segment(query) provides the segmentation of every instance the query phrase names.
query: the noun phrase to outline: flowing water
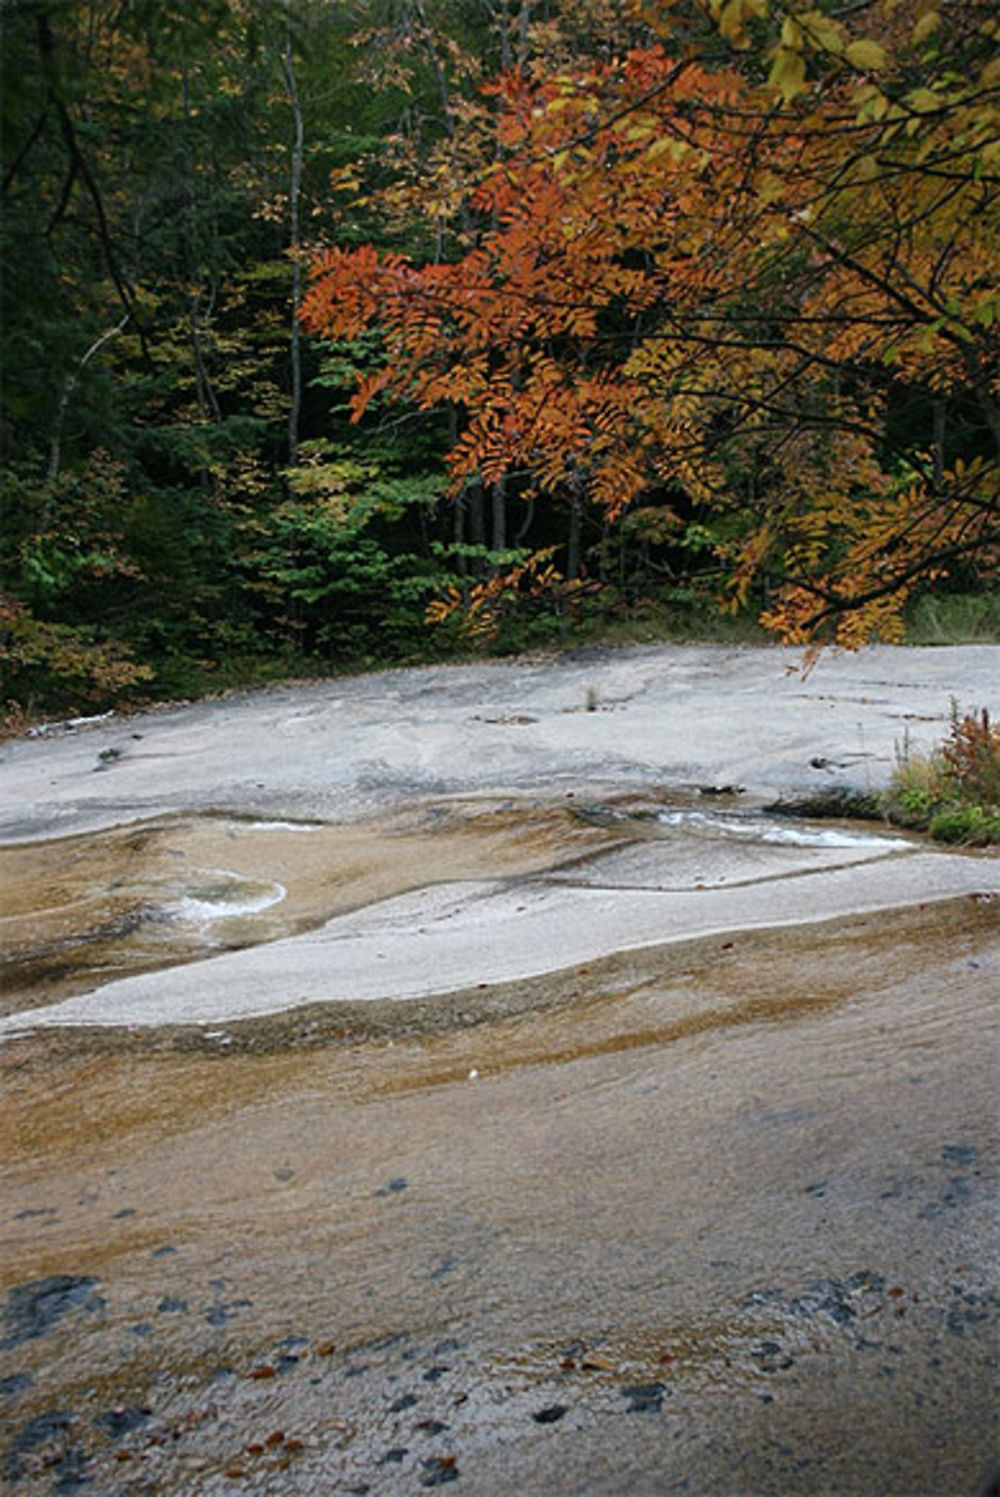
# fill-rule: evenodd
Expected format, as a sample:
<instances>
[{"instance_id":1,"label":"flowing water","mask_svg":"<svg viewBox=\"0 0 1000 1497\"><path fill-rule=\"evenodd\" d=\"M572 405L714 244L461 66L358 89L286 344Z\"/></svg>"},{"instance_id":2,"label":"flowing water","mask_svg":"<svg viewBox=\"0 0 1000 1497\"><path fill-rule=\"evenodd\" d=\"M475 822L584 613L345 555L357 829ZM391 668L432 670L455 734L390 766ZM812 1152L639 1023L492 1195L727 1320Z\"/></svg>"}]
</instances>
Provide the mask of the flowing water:
<instances>
[{"instance_id":1,"label":"flowing water","mask_svg":"<svg viewBox=\"0 0 1000 1497\"><path fill-rule=\"evenodd\" d=\"M984 895L794 928L737 932L606 956L543 976L418 1001L320 1005L217 1026L68 1030L24 1035L1 1051L4 1190L0 1399L8 1431L0 1462L15 1494L83 1489L97 1493L409 1494L444 1484L474 1494L842 1494L971 1494L997 1439L997 997L1000 992L1000 902ZM366 824L327 826L197 815L0 851L6 1010L48 1003L112 978L287 936L432 881L544 878L560 886L721 889L909 855L909 843L868 827L798 823L724 806L626 802L585 808L479 799L441 802Z\"/></svg>"}]
</instances>

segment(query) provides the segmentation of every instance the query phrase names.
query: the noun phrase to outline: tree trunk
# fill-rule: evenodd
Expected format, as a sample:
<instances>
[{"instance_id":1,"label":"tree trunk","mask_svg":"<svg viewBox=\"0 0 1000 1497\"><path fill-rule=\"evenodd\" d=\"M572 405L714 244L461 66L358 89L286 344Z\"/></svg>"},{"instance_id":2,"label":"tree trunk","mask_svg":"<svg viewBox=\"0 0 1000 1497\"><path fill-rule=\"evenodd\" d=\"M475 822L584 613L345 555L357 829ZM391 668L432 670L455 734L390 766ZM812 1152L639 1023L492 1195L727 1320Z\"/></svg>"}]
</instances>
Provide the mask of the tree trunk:
<instances>
[{"instance_id":1,"label":"tree trunk","mask_svg":"<svg viewBox=\"0 0 1000 1497\"><path fill-rule=\"evenodd\" d=\"M117 325L99 336L87 349L75 367L65 377L50 439L46 479L51 483L57 478L60 470L62 437L70 400L73 392L86 365L107 342L123 330L130 318L127 312Z\"/></svg>"},{"instance_id":2,"label":"tree trunk","mask_svg":"<svg viewBox=\"0 0 1000 1497\"><path fill-rule=\"evenodd\" d=\"M492 515L492 546L495 551L505 549L507 543L506 538L507 531L506 520L506 478L501 478L492 485L491 497Z\"/></svg>"},{"instance_id":3,"label":"tree trunk","mask_svg":"<svg viewBox=\"0 0 1000 1497\"><path fill-rule=\"evenodd\" d=\"M582 515L583 507L582 484L578 477L574 476L571 488L569 532L567 542L567 557L566 576L573 581L579 576L581 560Z\"/></svg>"},{"instance_id":4,"label":"tree trunk","mask_svg":"<svg viewBox=\"0 0 1000 1497\"><path fill-rule=\"evenodd\" d=\"M299 315L302 296L302 283L300 219L300 204L304 154L304 123L294 66L290 30L286 30L285 46L283 62L286 88L293 119L293 142L291 160L289 204L290 212L290 249L293 270L290 333L291 386L288 419L288 451L290 464L294 464L298 457L302 399L301 338Z\"/></svg>"},{"instance_id":5,"label":"tree trunk","mask_svg":"<svg viewBox=\"0 0 1000 1497\"><path fill-rule=\"evenodd\" d=\"M939 398L934 401L933 408L933 467L935 487L939 488L943 480L945 464L944 459L944 449L946 418L946 400Z\"/></svg>"}]
</instances>

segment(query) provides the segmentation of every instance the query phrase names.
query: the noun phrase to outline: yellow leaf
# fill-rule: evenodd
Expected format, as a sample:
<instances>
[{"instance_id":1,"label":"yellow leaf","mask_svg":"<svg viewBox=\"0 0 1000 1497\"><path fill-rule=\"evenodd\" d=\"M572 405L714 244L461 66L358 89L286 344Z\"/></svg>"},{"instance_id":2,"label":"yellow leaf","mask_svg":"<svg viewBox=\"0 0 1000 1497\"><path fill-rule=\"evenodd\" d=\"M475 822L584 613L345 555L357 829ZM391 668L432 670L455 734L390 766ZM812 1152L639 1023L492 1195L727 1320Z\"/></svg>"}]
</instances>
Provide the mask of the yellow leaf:
<instances>
[{"instance_id":1,"label":"yellow leaf","mask_svg":"<svg viewBox=\"0 0 1000 1497\"><path fill-rule=\"evenodd\" d=\"M814 49L840 55L844 49L843 29L839 22L817 10L812 10L798 16L798 22L809 42Z\"/></svg>"},{"instance_id":2,"label":"yellow leaf","mask_svg":"<svg viewBox=\"0 0 1000 1497\"><path fill-rule=\"evenodd\" d=\"M751 16L766 14L768 0L725 0L725 3L717 7L713 5L721 35L735 47L743 49L750 45L746 31L746 25Z\"/></svg>"},{"instance_id":3,"label":"yellow leaf","mask_svg":"<svg viewBox=\"0 0 1000 1497\"><path fill-rule=\"evenodd\" d=\"M758 195L763 205L767 206L781 198L784 191L784 185L781 179L773 173L765 173L758 186Z\"/></svg>"},{"instance_id":4,"label":"yellow leaf","mask_svg":"<svg viewBox=\"0 0 1000 1497\"><path fill-rule=\"evenodd\" d=\"M781 46L776 53L768 81L771 86L778 89L784 102L788 102L805 89L806 64L800 53Z\"/></svg>"},{"instance_id":5,"label":"yellow leaf","mask_svg":"<svg viewBox=\"0 0 1000 1497\"><path fill-rule=\"evenodd\" d=\"M930 11L922 16L915 24L912 34L912 43L918 44L924 41L938 26L940 19L939 14L935 11Z\"/></svg>"},{"instance_id":6,"label":"yellow leaf","mask_svg":"<svg viewBox=\"0 0 1000 1497\"><path fill-rule=\"evenodd\" d=\"M796 19L791 16L787 16L784 21L781 36L781 45L796 51L802 51L802 30Z\"/></svg>"},{"instance_id":7,"label":"yellow leaf","mask_svg":"<svg viewBox=\"0 0 1000 1497\"><path fill-rule=\"evenodd\" d=\"M866 38L860 38L849 43L844 50L844 56L852 66L866 70L878 70L886 64L886 55L884 50L878 43Z\"/></svg>"},{"instance_id":8,"label":"yellow leaf","mask_svg":"<svg viewBox=\"0 0 1000 1497\"><path fill-rule=\"evenodd\" d=\"M855 91L854 98L857 105L857 117L859 124L874 120L879 121L885 116L889 106L889 99L874 85L866 84Z\"/></svg>"}]
</instances>

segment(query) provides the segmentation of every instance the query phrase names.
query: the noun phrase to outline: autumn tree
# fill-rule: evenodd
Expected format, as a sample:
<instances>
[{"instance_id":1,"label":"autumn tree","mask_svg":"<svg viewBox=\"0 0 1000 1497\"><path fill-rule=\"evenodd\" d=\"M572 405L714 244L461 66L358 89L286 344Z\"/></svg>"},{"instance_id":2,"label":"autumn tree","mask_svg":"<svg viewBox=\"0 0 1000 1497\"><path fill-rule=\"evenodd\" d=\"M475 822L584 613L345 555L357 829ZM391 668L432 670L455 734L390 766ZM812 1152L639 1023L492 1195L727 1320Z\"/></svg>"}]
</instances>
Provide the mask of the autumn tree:
<instances>
[{"instance_id":1,"label":"autumn tree","mask_svg":"<svg viewBox=\"0 0 1000 1497\"><path fill-rule=\"evenodd\" d=\"M377 326L386 354L354 396L358 419L376 397L461 409L462 422L448 459L454 493L477 479L622 516L654 497L732 517L726 555L732 597L743 599L763 571L771 584L765 621L793 640L833 631L843 643L900 636L900 611L910 589L966 561L991 570L997 561L997 244L998 84L994 22L983 6L964 7L959 25L928 3L866 8L864 35L819 7L788 10L768 43L766 0L668 6L651 18L663 38L609 60L551 72L515 67L495 84L500 152L482 168L465 200L475 220L468 248L451 259L421 262L369 246L320 254L304 314L313 331L344 338Z\"/></svg>"}]
</instances>

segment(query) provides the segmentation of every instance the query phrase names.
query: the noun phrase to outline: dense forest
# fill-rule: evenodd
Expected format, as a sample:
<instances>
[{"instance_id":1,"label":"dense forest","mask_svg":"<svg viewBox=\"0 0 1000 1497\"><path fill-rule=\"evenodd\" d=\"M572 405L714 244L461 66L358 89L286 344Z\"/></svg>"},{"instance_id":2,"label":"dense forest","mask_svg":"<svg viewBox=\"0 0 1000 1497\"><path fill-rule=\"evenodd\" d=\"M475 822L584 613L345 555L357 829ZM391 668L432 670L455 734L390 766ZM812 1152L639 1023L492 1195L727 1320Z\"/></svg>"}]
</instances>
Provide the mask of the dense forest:
<instances>
[{"instance_id":1,"label":"dense forest","mask_svg":"<svg viewBox=\"0 0 1000 1497\"><path fill-rule=\"evenodd\" d=\"M594 623L744 610L792 642L900 640L915 599L995 588L1000 554L1000 223L1000 22L984 0L299 0L2 0L2 531L0 535L0 699L9 717L193 693L261 677L550 642Z\"/></svg>"}]
</instances>

